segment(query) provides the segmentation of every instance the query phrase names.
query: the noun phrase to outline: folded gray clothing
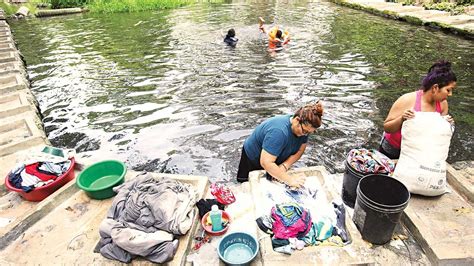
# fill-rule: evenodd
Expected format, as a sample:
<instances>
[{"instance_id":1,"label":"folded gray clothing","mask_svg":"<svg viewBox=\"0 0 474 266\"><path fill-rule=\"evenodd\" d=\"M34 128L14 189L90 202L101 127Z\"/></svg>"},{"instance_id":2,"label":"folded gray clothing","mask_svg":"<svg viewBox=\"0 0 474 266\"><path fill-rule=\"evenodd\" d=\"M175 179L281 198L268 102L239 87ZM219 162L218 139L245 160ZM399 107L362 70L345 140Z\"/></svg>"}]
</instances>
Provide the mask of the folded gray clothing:
<instances>
[{"instance_id":1,"label":"folded gray clothing","mask_svg":"<svg viewBox=\"0 0 474 266\"><path fill-rule=\"evenodd\" d=\"M176 235L183 235L190 229L195 213L195 204L198 198L197 193L190 184L184 184L176 180L162 177L156 179L150 174L141 174L135 178L113 189L118 193L107 215L108 218L127 223L133 223L132 228L147 232L153 232L157 230L162 230L170 232Z\"/></svg>"},{"instance_id":2,"label":"folded gray clothing","mask_svg":"<svg viewBox=\"0 0 474 266\"><path fill-rule=\"evenodd\" d=\"M173 240L173 235L183 235L190 229L195 213L195 205L198 195L191 185L167 178L155 178L149 174L142 174L113 189L117 194L107 214L107 218L101 223L99 230L101 238L96 248L105 257L129 263L136 255L156 263L162 263L172 260L176 252L178 244L177 240Z\"/></svg>"}]
</instances>

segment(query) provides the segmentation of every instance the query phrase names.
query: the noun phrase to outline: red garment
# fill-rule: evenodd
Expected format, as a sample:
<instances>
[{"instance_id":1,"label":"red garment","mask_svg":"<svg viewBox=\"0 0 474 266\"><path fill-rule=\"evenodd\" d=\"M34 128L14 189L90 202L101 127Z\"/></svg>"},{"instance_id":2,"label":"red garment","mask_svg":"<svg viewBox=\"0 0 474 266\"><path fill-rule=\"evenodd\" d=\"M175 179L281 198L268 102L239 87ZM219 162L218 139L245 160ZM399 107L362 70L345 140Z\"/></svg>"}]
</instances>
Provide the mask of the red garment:
<instances>
[{"instance_id":1,"label":"red garment","mask_svg":"<svg viewBox=\"0 0 474 266\"><path fill-rule=\"evenodd\" d=\"M230 189L224 185L220 184L213 183L210 187L211 189L211 193L216 199L219 203L226 205L233 203L236 200L235 197Z\"/></svg>"},{"instance_id":2,"label":"red garment","mask_svg":"<svg viewBox=\"0 0 474 266\"><path fill-rule=\"evenodd\" d=\"M25 166L25 169L26 173L37 177L43 181L47 181L52 179L56 179L58 177L55 175L49 175L38 171L39 163L35 163L33 164L32 164Z\"/></svg>"}]
</instances>

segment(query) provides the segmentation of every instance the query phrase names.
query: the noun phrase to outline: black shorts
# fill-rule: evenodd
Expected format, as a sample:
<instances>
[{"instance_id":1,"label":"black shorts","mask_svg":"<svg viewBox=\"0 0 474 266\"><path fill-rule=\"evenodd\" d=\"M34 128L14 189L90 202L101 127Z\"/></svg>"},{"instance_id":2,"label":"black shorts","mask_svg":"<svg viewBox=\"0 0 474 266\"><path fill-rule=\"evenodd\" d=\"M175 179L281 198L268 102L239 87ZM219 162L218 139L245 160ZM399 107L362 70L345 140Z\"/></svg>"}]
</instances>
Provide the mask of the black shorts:
<instances>
[{"instance_id":1,"label":"black shorts","mask_svg":"<svg viewBox=\"0 0 474 266\"><path fill-rule=\"evenodd\" d=\"M379 147L379 151L384 154L391 159L399 159L400 155L400 149L398 149L394 147L387 141L385 137L384 136Z\"/></svg>"},{"instance_id":2,"label":"black shorts","mask_svg":"<svg viewBox=\"0 0 474 266\"><path fill-rule=\"evenodd\" d=\"M240 182L244 182L248 181L249 176L249 172L256 170L261 170L263 169L260 164L256 165L253 163L251 161L247 156L244 147L242 147L242 152L238 170L237 175L237 181Z\"/></svg>"}]
</instances>

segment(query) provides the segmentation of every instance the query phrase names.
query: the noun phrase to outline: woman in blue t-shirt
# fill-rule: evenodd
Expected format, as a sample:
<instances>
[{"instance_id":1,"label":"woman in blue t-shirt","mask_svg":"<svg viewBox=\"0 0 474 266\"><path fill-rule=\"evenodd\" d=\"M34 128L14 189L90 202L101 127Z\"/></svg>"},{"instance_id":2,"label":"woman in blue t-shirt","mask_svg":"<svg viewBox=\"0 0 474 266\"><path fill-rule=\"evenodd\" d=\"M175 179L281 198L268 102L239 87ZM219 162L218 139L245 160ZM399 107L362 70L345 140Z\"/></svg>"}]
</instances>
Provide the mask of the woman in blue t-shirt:
<instances>
[{"instance_id":1,"label":"woman in blue t-shirt","mask_svg":"<svg viewBox=\"0 0 474 266\"><path fill-rule=\"evenodd\" d=\"M279 115L266 120L255 128L251 135L245 141L242 150L241 158L237 175L237 180L240 182L248 181L248 175L250 171L264 169L272 177L293 187L299 187L304 184L305 178L301 176L290 177L287 173L288 169L297 161L300 159L305 150L307 145L308 135L312 133L321 126L322 122L323 107L321 101L299 108L294 115Z\"/></svg>"}]
</instances>

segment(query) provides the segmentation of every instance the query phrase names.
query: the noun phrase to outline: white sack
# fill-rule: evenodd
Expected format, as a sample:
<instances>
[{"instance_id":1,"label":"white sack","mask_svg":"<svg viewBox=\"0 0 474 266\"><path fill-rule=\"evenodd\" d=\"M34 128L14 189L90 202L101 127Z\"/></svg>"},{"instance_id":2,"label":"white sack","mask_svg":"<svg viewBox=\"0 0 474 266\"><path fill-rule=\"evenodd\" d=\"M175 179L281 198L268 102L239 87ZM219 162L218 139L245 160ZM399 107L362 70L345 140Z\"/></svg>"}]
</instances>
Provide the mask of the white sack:
<instances>
[{"instance_id":1,"label":"white sack","mask_svg":"<svg viewBox=\"0 0 474 266\"><path fill-rule=\"evenodd\" d=\"M393 176L405 184L411 193L429 196L436 196L445 193L447 189L446 176L446 161L449 150L450 142L452 135L451 125L438 112L416 112L415 117L404 122L402 128L402 136L400 157L395 169Z\"/></svg>"}]
</instances>

